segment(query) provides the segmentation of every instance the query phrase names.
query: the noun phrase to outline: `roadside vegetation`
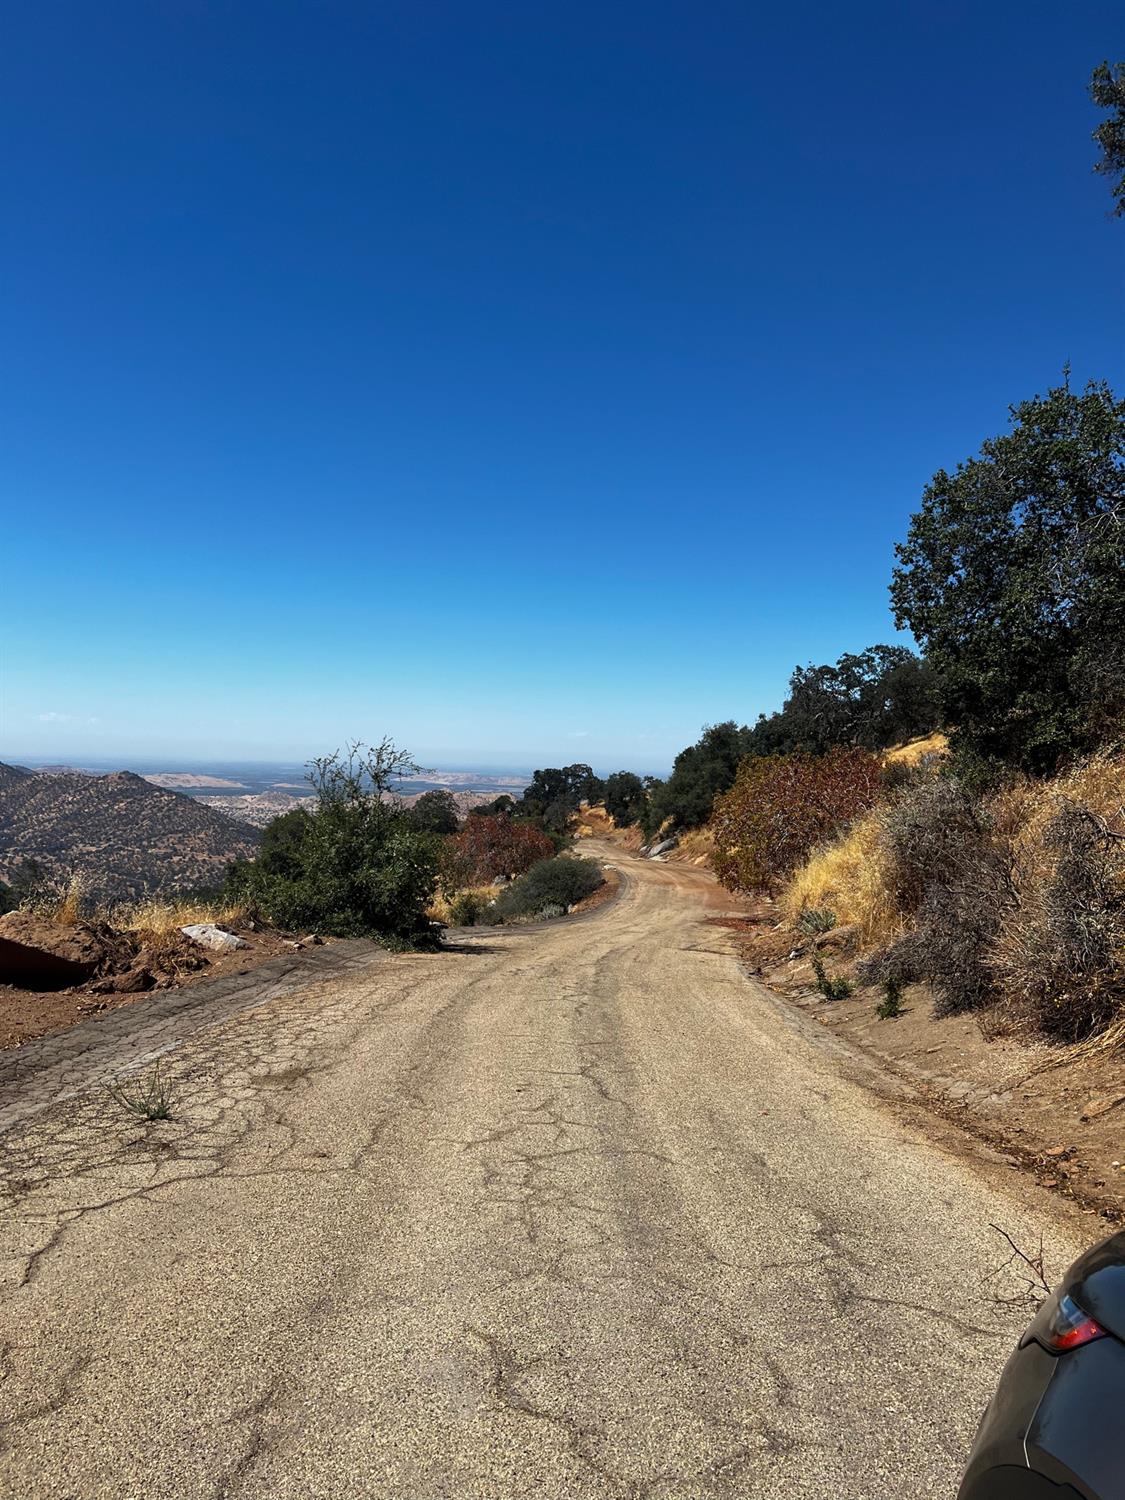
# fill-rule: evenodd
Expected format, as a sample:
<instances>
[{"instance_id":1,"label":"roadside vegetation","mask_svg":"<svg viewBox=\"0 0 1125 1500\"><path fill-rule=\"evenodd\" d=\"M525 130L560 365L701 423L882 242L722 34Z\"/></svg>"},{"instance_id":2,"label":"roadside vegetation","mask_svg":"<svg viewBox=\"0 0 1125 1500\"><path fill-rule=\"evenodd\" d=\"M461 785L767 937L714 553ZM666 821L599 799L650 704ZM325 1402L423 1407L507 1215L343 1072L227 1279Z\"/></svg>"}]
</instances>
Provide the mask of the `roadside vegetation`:
<instances>
[{"instance_id":1,"label":"roadside vegetation","mask_svg":"<svg viewBox=\"0 0 1125 1500\"><path fill-rule=\"evenodd\" d=\"M265 919L278 927L344 937L375 936L393 947L425 947L437 941L427 911L438 877L440 852L438 836L418 826L408 810L389 795L396 780L417 770L412 758L387 738L374 747L352 742L345 752L319 758L311 766L309 778L316 796L313 810L297 809L267 826L258 858L233 864L224 885L223 896L259 910Z\"/></svg>"},{"instance_id":2,"label":"roadside vegetation","mask_svg":"<svg viewBox=\"0 0 1125 1500\"><path fill-rule=\"evenodd\" d=\"M308 777L316 797L267 824L256 857L236 860L215 891L111 903L91 897L80 874L66 880L31 860L18 867L0 891L0 913L20 913L20 940L53 943L50 933L70 933L84 945L88 976L104 992L140 992L208 969L215 953L251 945L263 955L335 937L369 937L394 949L430 949L439 945L442 928L557 916L585 899L605 881L596 863L566 856L578 807L603 790L588 764L538 770L521 799L502 795L460 817L456 799L447 790L430 791L410 805L396 795L396 784L419 770L410 755L386 739L374 747L357 742L311 763ZM234 936L229 943L194 940L181 929L195 925L217 927Z\"/></svg>"},{"instance_id":3,"label":"roadside vegetation","mask_svg":"<svg viewBox=\"0 0 1125 1500\"><path fill-rule=\"evenodd\" d=\"M564 915L573 907L592 895L605 883L600 866L591 860L568 855L563 855L538 862L511 884L504 887L494 902L482 914L482 920L489 925L504 922L539 920Z\"/></svg>"},{"instance_id":4,"label":"roadside vegetation","mask_svg":"<svg viewBox=\"0 0 1125 1500\"><path fill-rule=\"evenodd\" d=\"M840 998L855 983L873 988L886 1020L901 1014L903 986L927 985L937 1016L974 1011L990 1033L1023 1034L1059 1043L1125 1044L1125 406L1103 382L1076 391L1067 382L1012 408L1010 426L952 472L936 473L898 551L889 593L897 625L911 630L922 651L882 645L793 671L783 708L747 727L732 720L709 728L678 756L666 782L620 773L604 782L604 809L617 826L640 826L646 839L710 840L712 867L729 889L770 900L794 944L815 953L816 982L825 998ZM830 974L817 948L828 935L852 972Z\"/></svg>"}]
</instances>

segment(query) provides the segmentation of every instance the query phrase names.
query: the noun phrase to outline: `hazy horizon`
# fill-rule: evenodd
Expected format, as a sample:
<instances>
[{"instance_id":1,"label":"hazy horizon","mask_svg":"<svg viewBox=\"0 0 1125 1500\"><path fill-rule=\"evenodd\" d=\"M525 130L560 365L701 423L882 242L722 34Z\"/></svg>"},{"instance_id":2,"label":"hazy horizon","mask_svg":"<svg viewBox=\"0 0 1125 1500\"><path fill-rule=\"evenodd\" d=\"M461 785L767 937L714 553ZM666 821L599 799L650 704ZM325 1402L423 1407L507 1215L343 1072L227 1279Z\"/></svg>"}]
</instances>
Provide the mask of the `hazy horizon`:
<instances>
[{"instance_id":1,"label":"hazy horizon","mask_svg":"<svg viewBox=\"0 0 1125 1500\"><path fill-rule=\"evenodd\" d=\"M123 753L119 756L87 755L77 750L63 759L56 755L29 751L16 754L0 747L0 763L23 765L35 770L57 765L95 771L132 770L140 774L158 772L213 773L219 769L304 771L314 756L295 757L205 756L184 756ZM551 757L509 758L501 756L486 760L471 761L466 758L451 758L447 752L443 758L415 754L419 775L424 779L425 772L525 776L529 778L536 769L586 761L577 753L566 760ZM672 765L656 768L607 764L591 766L595 773L604 776L620 769L638 769L641 774L667 774Z\"/></svg>"}]
</instances>

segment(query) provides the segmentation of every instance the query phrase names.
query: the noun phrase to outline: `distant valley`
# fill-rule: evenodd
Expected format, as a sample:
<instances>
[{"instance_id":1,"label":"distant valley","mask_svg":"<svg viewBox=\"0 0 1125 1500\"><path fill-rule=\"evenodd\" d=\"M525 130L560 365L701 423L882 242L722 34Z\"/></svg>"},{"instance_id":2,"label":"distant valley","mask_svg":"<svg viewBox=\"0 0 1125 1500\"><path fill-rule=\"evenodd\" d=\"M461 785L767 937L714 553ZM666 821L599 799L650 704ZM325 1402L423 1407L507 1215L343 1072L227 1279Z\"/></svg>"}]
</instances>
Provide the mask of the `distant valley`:
<instances>
[{"instance_id":1,"label":"distant valley","mask_svg":"<svg viewBox=\"0 0 1125 1500\"><path fill-rule=\"evenodd\" d=\"M301 768L295 767L222 767L186 772L143 772L145 779L166 789L174 789L230 817L261 829L275 817L300 806L313 795ZM505 792L517 798L529 782L528 776L470 771L429 770L399 783L395 794L409 806L428 791L439 789L451 791L463 817L470 808Z\"/></svg>"}]
</instances>

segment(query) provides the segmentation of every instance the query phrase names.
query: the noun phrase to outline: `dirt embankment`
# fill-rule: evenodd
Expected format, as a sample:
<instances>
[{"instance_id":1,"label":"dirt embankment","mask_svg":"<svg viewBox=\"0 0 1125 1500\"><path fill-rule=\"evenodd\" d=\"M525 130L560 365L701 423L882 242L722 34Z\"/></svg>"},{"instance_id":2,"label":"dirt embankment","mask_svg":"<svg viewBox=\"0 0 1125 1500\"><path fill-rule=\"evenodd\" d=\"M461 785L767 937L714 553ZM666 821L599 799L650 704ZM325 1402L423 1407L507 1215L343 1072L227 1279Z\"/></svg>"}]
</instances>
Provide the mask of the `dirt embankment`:
<instances>
[{"instance_id":1,"label":"dirt embankment","mask_svg":"<svg viewBox=\"0 0 1125 1500\"><path fill-rule=\"evenodd\" d=\"M638 854L645 842L641 828L637 825L619 829L602 806L583 806L576 817L573 832L579 840L597 838L628 854ZM667 862L708 868L715 843L709 828L687 830L677 836L676 846L658 857Z\"/></svg>"},{"instance_id":2,"label":"dirt embankment","mask_svg":"<svg viewBox=\"0 0 1125 1500\"><path fill-rule=\"evenodd\" d=\"M75 947L87 949L93 971L81 982L61 988L44 989L17 983L0 983L0 1050L20 1046L36 1038L64 1031L90 1016L131 1004L154 990L176 988L233 973L244 973L279 955L299 951L310 939L261 927L246 920L224 922L220 925L240 938L243 945L230 951L214 951L195 944L171 927L134 933L111 929L105 922L57 924L58 933ZM180 914L185 922L207 916L186 910Z\"/></svg>"},{"instance_id":3,"label":"dirt embankment","mask_svg":"<svg viewBox=\"0 0 1125 1500\"><path fill-rule=\"evenodd\" d=\"M745 962L755 977L890 1072L908 1081L930 1109L998 1147L1015 1170L1030 1171L1040 1184L1114 1223L1125 1221L1125 1060L1121 1053L1091 1045L1063 1047L1005 1037L987 1038L973 1015L933 1016L933 996L925 984L905 987L900 1017L880 1020L876 1010L882 995L873 988L857 988L846 999L827 1001L818 989L812 959L819 958L829 978L847 976L852 966L830 931L818 940L798 938L768 900L749 903L744 917L717 920L737 930Z\"/></svg>"}]
</instances>

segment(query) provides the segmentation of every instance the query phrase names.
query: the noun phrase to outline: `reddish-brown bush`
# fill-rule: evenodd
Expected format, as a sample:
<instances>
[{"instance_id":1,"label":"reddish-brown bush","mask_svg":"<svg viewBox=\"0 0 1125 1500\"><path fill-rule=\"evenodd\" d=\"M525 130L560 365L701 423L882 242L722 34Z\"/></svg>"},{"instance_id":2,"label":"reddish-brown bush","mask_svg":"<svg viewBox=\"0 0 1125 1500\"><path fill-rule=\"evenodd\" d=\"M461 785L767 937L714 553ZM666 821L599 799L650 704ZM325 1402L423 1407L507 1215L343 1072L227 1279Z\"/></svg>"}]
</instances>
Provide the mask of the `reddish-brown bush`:
<instances>
[{"instance_id":1,"label":"reddish-brown bush","mask_svg":"<svg viewBox=\"0 0 1125 1500\"><path fill-rule=\"evenodd\" d=\"M474 815L468 818L458 834L450 840L452 857L447 865L458 872L460 884L482 883L503 876L515 876L523 873L540 860L552 857L556 851L550 838L532 825L504 816Z\"/></svg>"},{"instance_id":2,"label":"reddish-brown bush","mask_svg":"<svg viewBox=\"0 0 1125 1500\"><path fill-rule=\"evenodd\" d=\"M803 753L753 758L742 762L732 789L716 799L711 824L716 846L713 863L720 880L734 891L771 890L805 860L814 847L877 803L883 794L881 763L876 755L861 749L836 748L821 757Z\"/></svg>"}]
</instances>

